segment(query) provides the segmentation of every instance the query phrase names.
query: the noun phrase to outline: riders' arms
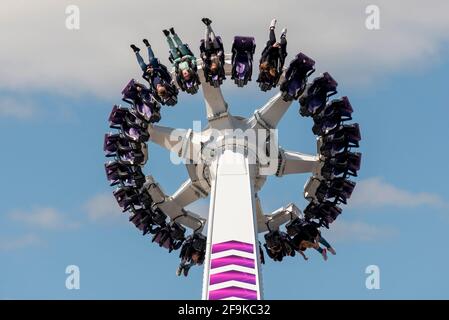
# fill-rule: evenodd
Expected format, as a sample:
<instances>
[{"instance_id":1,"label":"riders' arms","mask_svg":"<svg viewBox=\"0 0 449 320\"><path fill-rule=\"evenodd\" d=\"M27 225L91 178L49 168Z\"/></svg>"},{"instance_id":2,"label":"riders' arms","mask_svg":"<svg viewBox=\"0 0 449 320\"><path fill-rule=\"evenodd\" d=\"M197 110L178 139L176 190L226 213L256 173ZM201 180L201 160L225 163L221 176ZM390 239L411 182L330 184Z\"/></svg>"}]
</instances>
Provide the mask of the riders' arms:
<instances>
[{"instance_id":1,"label":"riders' arms","mask_svg":"<svg viewBox=\"0 0 449 320\"><path fill-rule=\"evenodd\" d=\"M152 82L152 77L146 72L144 72L142 76L142 78L149 82L151 86Z\"/></svg>"},{"instance_id":2,"label":"riders' arms","mask_svg":"<svg viewBox=\"0 0 449 320\"><path fill-rule=\"evenodd\" d=\"M265 47L263 51L262 52L260 60L260 64L261 63L265 61L268 60L270 53L270 48L272 47Z\"/></svg>"},{"instance_id":3,"label":"riders' arms","mask_svg":"<svg viewBox=\"0 0 449 320\"><path fill-rule=\"evenodd\" d=\"M190 55L187 55L183 56L181 60L183 61L187 61L191 67L196 68L197 64L196 65L197 61L196 63L197 59L194 56Z\"/></svg>"},{"instance_id":4,"label":"riders' arms","mask_svg":"<svg viewBox=\"0 0 449 320\"><path fill-rule=\"evenodd\" d=\"M178 66L181 61L182 63L182 58L177 58L172 61L173 66L177 67Z\"/></svg>"},{"instance_id":5,"label":"riders' arms","mask_svg":"<svg viewBox=\"0 0 449 320\"><path fill-rule=\"evenodd\" d=\"M206 52L201 52L200 56L202 60L206 63L206 62L208 59L207 54L206 56Z\"/></svg>"},{"instance_id":6,"label":"riders' arms","mask_svg":"<svg viewBox=\"0 0 449 320\"><path fill-rule=\"evenodd\" d=\"M165 80L169 83L172 81L171 75L166 68L161 65L158 67L154 68L154 73L157 74L158 74Z\"/></svg>"}]
</instances>

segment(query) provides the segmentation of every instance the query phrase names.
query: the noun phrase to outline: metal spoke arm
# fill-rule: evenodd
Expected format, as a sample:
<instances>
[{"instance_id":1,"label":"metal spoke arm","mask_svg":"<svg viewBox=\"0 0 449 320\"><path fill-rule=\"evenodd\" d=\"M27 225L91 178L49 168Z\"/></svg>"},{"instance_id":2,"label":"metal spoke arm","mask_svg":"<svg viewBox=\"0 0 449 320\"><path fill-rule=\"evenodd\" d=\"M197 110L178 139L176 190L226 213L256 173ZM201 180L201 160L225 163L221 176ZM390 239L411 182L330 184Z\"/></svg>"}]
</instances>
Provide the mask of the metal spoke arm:
<instances>
[{"instance_id":1,"label":"metal spoke arm","mask_svg":"<svg viewBox=\"0 0 449 320\"><path fill-rule=\"evenodd\" d=\"M258 233L268 232L269 231L278 230L280 226L294 219L303 216L300 210L294 203L290 203L286 206L278 209L268 215L261 215L257 214L258 218Z\"/></svg>"},{"instance_id":2,"label":"metal spoke arm","mask_svg":"<svg viewBox=\"0 0 449 320\"><path fill-rule=\"evenodd\" d=\"M223 116L227 114L228 106L225 100L221 91L220 87L216 88L211 85L206 81L204 73L202 69L203 61L202 59L197 59L198 71L198 75L200 79L202 86L204 99L205 101L206 113L208 121L212 121Z\"/></svg>"},{"instance_id":3,"label":"metal spoke arm","mask_svg":"<svg viewBox=\"0 0 449 320\"><path fill-rule=\"evenodd\" d=\"M248 121L249 126L254 129L272 129L276 128L279 122L286 112L292 103L292 101L284 101L282 96L282 92L280 92L273 97L262 107L254 112L254 114Z\"/></svg>"},{"instance_id":4,"label":"metal spoke arm","mask_svg":"<svg viewBox=\"0 0 449 320\"><path fill-rule=\"evenodd\" d=\"M227 76L231 76L232 74L232 53L229 53L225 54L225 67L224 65L225 71L225 75Z\"/></svg>"},{"instance_id":5,"label":"metal spoke arm","mask_svg":"<svg viewBox=\"0 0 449 320\"><path fill-rule=\"evenodd\" d=\"M197 182L193 182L189 179L183 183L177 191L170 197L170 201L174 202L181 207L185 207L190 204L201 198L204 198L208 196L208 192Z\"/></svg>"},{"instance_id":6,"label":"metal spoke arm","mask_svg":"<svg viewBox=\"0 0 449 320\"><path fill-rule=\"evenodd\" d=\"M201 134L195 132L191 129L176 129L168 127L153 125L149 125L148 130L150 136L149 140L178 155L178 157L188 160L194 161L195 163L199 162L199 158L201 150Z\"/></svg>"},{"instance_id":7,"label":"metal spoke arm","mask_svg":"<svg viewBox=\"0 0 449 320\"><path fill-rule=\"evenodd\" d=\"M285 102L282 98L282 93L280 92L267 102L263 107L256 111L253 117L249 119L250 128L251 127L255 129L262 128L267 129L276 128L280 120L292 103L292 101ZM220 118L228 114L228 106L222 94L220 87L216 88L205 81L205 77L202 71L203 59L197 59L198 73L202 85L207 117L209 122ZM230 76L232 73L232 54L225 54L225 63L224 67L226 76ZM279 82L281 83L284 79L285 69Z\"/></svg>"},{"instance_id":8,"label":"metal spoke arm","mask_svg":"<svg viewBox=\"0 0 449 320\"><path fill-rule=\"evenodd\" d=\"M279 148L279 163L277 173L276 171L276 176L280 177L284 175L292 174L315 172L320 162L319 157L291 151L284 150L281 148Z\"/></svg>"},{"instance_id":9,"label":"metal spoke arm","mask_svg":"<svg viewBox=\"0 0 449 320\"><path fill-rule=\"evenodd\" d=\"M154 203L153 205L157 207L169 217L172 221L175 220L179 223L191 229L196 231L201 232L206 222L206 219L197 214L190 211L186 210L173 199L173 198L166 195L160 186L154 179L152 176L146 176L146 187L147 191L152 198Z\"/></svg>"}]
</instances>

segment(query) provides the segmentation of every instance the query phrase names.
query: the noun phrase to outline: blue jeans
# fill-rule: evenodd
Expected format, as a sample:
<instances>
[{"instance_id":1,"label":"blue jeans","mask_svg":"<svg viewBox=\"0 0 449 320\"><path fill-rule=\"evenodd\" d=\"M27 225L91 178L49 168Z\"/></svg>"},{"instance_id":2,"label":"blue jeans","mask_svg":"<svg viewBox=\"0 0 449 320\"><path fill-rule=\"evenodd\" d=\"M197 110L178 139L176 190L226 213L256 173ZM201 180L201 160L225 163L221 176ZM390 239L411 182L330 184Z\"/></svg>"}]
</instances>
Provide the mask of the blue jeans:
<instances>
[{"instance_id":1,"label":"blue jeans","mask_svg":"<svg viewBox=\"0 0 449 320\"><path fill-rule=\"evenodd\" d=\"M217 39L216 38L215 34L210 25L209 24L206 28L205 36L204 41L205 45L205 49L208 50L211 48L211 44L212 46L212 48L217 50L220 49L220 46Z\"/></svg>"},{"instance_id":2,"label":"blue jeans","mask_svg":"<svg viewBox=\"0 0 449 320\"><path fill-rule=\"evenodd\" d=\"M143 72L144 71L145 73L147 66L139 52L136 52L136 57L139 65ZM155 59L154 53L152 50L151 46L149 46L147 47L148 53L148 60L150 64Z\"/></svg>"},{"instance_id":3,"label":"blue jeans","mask_svg":"<svg viewBox=\"0 0 449 320\"><path fill-rule=\"evenodd\" d=\"M324 238L320 236L318 241L319 241L320 244L322 244L328 249L332 247ZM316 249L319 253L322 253L323 251L324 250L320 247Z\"/></svg>"}]
</instances>

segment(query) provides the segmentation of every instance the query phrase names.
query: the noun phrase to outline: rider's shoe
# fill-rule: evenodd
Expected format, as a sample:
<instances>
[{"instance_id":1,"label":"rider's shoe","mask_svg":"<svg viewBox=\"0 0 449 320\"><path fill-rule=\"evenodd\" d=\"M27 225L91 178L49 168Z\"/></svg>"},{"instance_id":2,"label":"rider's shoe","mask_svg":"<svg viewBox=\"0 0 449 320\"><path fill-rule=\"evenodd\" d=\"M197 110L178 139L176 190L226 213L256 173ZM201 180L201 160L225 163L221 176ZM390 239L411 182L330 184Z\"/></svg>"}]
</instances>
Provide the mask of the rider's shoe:
<instances>
[{"instance_id":1,"label":"rider's shoe","mask_svg":"<svg viewBox=\"0 0 449 320\"><path fill-rule=\"evenodd\" d=\"M280 38L281 37L282 38L286 38L287 30L287 28L283 28L281 34Z\"/></svg>"},{"instance_id":2,"label":"rider's shoe","mask_svg":"<svg viewBox=\"0 0 449 320\"><path fill-rule=\"evenodd\" d=\"M140 50L138 47L133 44L130 45L130 46L135 53L139 52Z\"/></svg>"},{"instance_id":3,"label":"rider's shoe","mask_svg":"<svg viewBox=\"0 0 449 320\"><path fill-rule=\"evenodd\" d=\"M202 22L207 26L209 26L212 22L210 19L205 17L206 18L202 18Z\"/></svg>"}]
</instances>

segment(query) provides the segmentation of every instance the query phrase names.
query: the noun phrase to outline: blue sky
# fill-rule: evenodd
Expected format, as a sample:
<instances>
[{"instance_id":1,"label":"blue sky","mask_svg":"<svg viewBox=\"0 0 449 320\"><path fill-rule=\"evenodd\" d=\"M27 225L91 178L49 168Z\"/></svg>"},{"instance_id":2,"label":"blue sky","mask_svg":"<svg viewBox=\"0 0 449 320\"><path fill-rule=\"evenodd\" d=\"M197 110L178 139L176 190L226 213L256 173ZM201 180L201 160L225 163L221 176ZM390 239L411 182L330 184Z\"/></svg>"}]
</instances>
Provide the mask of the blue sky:
<instances>
[{"instance_id":1,"label":"blue sky","mask_svg":"<svg viewBox=\"0 0 449 320\"><path fill-rule=\"evenodd\" d=\"M176 277L177 253L170 254L152 244L148 237L142 237L114 205L112 195L104 174L103 135L108 129L107 118L113 103L120 103L120 91L130 78L139 76L139 70L127 45L148 33L162 56L167 52L159 30L169 24L145 25L150 22L120 21L121 32L114 37L92 39L106 30L110 23L106 19L94 22L98 7L79 0L82 25L77 35L63 30L64 6L43 2L49 16L37 29L41 31L49 30L65 55L64 60L44 45L50 36L45 34L32 59L18 63L9 52L0 54L4 76L0 76L0 133L3 150L0 160L2 175L0 214L0 299L197 299L201 297L202 268L193 268L188 278ZM339 95L348 95L355 110L354 121L360 122L362 133L362 167L353 199L337 222L324 234L338 252L325 263L316 252L308 252L309 262L296 257L281 263L269 261L263 267L264 290L266 299L393 299L449 299L449 262L447 229L449 225L449 210L447 121L449 113L446 95L448 87L449 59L447 43L448 22L443 26L437 11L422 8L421 16L414 14L422 3L417 0L407 13L380 1L381 14L386 11L381 29L374 35L363 29L363 6L345 0L343 6L352 9L332 15L324 3L309 5L311 20L327 13L330 17L314 35L301 33L295 19L283 10L268 14L255 10L255 26L248 27L243 21L234 25L219 24L230 34L236 33L237 26L256 36L259 51L266 37L264 29L273 14L289 27L289 59L299 50L316 59L319 72L328 70L339 83ZM261 194L263 210L269 212L292 201L305 208L302 190L308 175L296 175L282 178L270 177ZM294 103L280 124L280 143L287 149L314 154L315 146L310 119L301 119L298 113L298 104ZM171 165L168 152L150 144L150 159L145 172L154 175L168 193L173 192L187 177L184 167ZM201 93L193 97L181 94L177 107L163 109L162 126L191 127L193 121L206 119ZM233 114L247 116L275 93L260 93L254 82L244 89L237 89L228 81L222 89ZM21 57L21 35L33 35L30 26L19 30L16 37L5 33L6 27L0 24L1 35L16 56ZM65 267L72 264L79 265L81 273L81 290L65 289ZM211 13L202 11L192 16L195 26L182 29L180 21L176 24L188 40L197 41L203 32L198 17ZM365 268L372 264L380 266L381 290L367 290ZM31 13L38 8L18 9L12 6L11 17L2 23L11 26ZM326 46L327 33L336 33L346 45L339 47L338 41ZM62 8L61 24L52 28L54 13ZM416 25L416 30L393 22L393 18ZM109 8L104 17L115 17L117 8ZM296 10L296 2L286 1L284 5ZM55 59L56 65L47 64L46 54ZM207 200L195 207L201 211L207 208ZM135 1L130 5L135 11L141 4ZM67 37L74 47L66 48ZM33 73L23 72L23 64ZM398 34L396 43L389 37ZM84 69L94 68L91 74ZM369 47L370 40L377 45ZM293 38L300 34L301 41Z\"/></svg>"}]
</instances>

